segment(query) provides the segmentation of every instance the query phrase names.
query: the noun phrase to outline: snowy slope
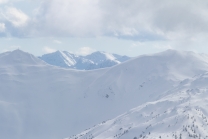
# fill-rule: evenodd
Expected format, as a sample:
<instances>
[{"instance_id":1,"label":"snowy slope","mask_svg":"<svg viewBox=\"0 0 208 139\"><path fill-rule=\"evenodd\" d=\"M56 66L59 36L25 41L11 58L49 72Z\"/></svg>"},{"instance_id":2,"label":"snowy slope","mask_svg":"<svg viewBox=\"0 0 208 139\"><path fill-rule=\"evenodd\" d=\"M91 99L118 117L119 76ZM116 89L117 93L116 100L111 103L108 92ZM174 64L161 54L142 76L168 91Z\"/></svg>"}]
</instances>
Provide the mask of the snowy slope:
<instances>
[{"instance_id":1,"label":"snowy slope","mask_svg":"<svg viewBox=\"0 0 208 139\"><path fill-rule=\"evenodd\" d=\"M169 50L164 52L156 54L150 55L146 55L138 57L123 64L118 65L113 68L109 69L106 73L98 77L89 87L87 93L86 91L86 96L94 95L93 92L97 93L103 97L108 96L108 98L114 101L125 101L123 102L125 105L126 100L132 100L128 103L136 106L137 105L155 98L161 93L172 88L176 85L182 80L189 78L202 73L208 70L208 57L203 55L196 54L191 52L180 52L172 50Z\"/></svg>"},{"instance_id":2,"label":"snowy slope","mask_svg":"<svg viewBox=\"0 0 208 139\"><path fill-rule=\"evenodd\" d=\"M169 139L173 139L178 138L182 139L199 138L204 139L208 137L208 112L207 108L208 104L208 89L207 85L208 79L208 73L204 73L193 78L182 81L179 85L162 96L155 101L145 103L111 120L103 122L79 134L72 136L66 139L88 139L92 138L97 139L137 139L141 138L148 139L146 138L157 139L162 138Z\"/></svg>"},{"instance_id":3,"label":"snowy slope","mask_svg":"<svg viewBox=\"0 0 208 139\"><path fill-rule=\"evenodd\" d=\"M17 50L16 51L5 53L0 55L0 110L0 127L1 131L0 136L5 138L20 139L48 139L55 139L65 135L73 126L72 121L77 118L74 114L76 111L76 107L84 91L87 87L89 82L91 82L104 72L104 70L90 72L86 72L71 70L67 70L48 65L39 59L27 53Z\"/></svg>"},{"instance_id":4,"label":"snowy slope","mask_svg":"<svg viewBox=\"0 0 208 139\"><path fill-rule=\"evenodd\" d=\"M115 117L136 106L152 101L152 102L164 96L168 90L174 89L184 79L190 79L194 76L206 72L208 68L207 56L188 52L181 52L170 50L157 54L141 56L109 68L89 71L79 71L51 66L30 54L18 50L1 54L0 55L0 131L0 136L5 138L20 139L52 139L63 138L80 132L87 128L105 120Z\"/></svg>"},{"instance_id":5,"label":"snowy slope","mask_svg":"<svg viewBox=\"0 0 208 139\"><path fill-rule=\"evenodd\" d=\"M49 63L49 64L61 67L68 68L83 70L89 70L103 68L109 67L113 66L130 59L130 57L117 55L118 54L112 54L104 52L100 52L98 51L86 56L80 56L73 54L70 53L66 51L60 52L62 51L56 51L56 52L48 54L42 55L44 56L38 57L47 63Z\"/></svg>"}]
</instances>

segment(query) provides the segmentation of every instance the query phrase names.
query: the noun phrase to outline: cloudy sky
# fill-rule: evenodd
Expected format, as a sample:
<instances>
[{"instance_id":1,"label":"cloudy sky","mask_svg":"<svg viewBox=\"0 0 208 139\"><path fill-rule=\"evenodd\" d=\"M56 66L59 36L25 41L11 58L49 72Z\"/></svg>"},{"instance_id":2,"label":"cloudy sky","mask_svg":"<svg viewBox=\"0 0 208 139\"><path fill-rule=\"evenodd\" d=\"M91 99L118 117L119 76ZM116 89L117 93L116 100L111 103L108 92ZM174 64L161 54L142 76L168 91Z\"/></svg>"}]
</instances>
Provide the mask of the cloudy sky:
<instances>
[{"instance_id":1,"label":"cloudy sky","mask_svg":"<svg viewBox=\"0 0 208 139\"><path fill-rule=\"evenodd\" d=\"M168 49L189 50L199 52L208 53L208 1L206 0L148 0L0 0L0 52L17 49L18 48L36 55L40 55L58 50L64 50L75 53L84 55L97 50L104 51L132 56L136 56L141 54L158 52Z\"/></svg>"}]
</instances>

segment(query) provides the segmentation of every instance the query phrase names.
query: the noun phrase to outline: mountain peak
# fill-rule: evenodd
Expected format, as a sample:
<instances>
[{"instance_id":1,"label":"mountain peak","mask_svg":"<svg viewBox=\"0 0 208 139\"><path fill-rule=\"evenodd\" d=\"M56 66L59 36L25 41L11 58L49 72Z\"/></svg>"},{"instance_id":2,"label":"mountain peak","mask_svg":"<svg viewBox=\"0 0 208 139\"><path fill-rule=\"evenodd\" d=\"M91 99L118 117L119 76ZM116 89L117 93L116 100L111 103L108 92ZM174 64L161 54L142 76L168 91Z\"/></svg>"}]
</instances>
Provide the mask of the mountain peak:
<instances>
[{"instance_id":1,"label":"mountain peak","mask_svg":"<svg viewBox=\"0 0 208 139\"><path fill-rule=\"evenodd\" d=\"M16 50L8 52L2 53L0 56L0 64L5 65L14 65L21 64L28 65L26 64L31 65L44 64L44 62L34 56L33 55L23 51L19 49L16 49Z\"/></svg>"},{"instance_id":2,"label":"mountain peak","mask_svg":"<svg viewBox=\"0 0 208 139\"><path fill-rule=\"evenodd\" d=\"M19 49L14 49L16 50L10 51L7 52L14 56L17 55L15 56L22 55L30 55L30 54Z\"/></svg>"}]
</instances>

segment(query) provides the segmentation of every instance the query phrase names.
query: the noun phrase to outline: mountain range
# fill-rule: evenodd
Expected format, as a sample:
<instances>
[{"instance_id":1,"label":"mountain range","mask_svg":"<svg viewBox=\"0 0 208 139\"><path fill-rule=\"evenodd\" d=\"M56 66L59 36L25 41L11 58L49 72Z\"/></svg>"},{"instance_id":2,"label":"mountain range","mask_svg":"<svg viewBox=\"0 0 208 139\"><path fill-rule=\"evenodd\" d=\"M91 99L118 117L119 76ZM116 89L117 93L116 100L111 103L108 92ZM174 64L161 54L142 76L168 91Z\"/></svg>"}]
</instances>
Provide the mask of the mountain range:
<instances>
[{"instance_id":1,"label":"mountain range","mask_svg":"<svg viewBox=\"0 0 208 139\"><path fill-rule=\"evenodd\" d=\"M30 54L19 50L0 54L0 130L1 128L0 136L5 138L20 139L55 139L59 138L82 139L108 139L119 138L123 139L150 138L189 138L193 137L198 138L206 138L208 135L207 118L208 114L207 105L207 88L208 56L204 54L199 54L192 52L184 52L173 50L169 50L155 54L138 56L127 61L108 68L87 71L70 69L53 66Z\"/></svg>"},{"instance_id":2,"label":"mountain range","mask_svg":"<svg viewBox=\"0 0 208 139\"><path fill-rule=\"evenodd\" d=\"M84 56L77 55L70 53L66 51L58 51L51 53L42 55L41 57L38 57L47 63L52 65L61 67L66 68L76 69L81 70L89 70L103 68L110 67L121 63L125 61L130 59L130 57L126 56L122 56L115 54L111 54L106 52L102 52L98 51L88 55Z\"/></svg>"}]
</instances>

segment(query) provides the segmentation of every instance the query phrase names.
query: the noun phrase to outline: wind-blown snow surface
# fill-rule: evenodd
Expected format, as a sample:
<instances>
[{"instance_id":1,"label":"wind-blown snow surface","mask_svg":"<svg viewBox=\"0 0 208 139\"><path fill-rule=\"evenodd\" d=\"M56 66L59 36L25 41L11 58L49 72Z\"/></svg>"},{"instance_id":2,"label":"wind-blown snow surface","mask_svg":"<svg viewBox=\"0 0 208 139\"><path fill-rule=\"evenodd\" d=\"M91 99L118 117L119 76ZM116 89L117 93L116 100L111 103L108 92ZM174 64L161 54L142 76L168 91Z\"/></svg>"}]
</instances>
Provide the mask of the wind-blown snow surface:
<instances>
[{"instance_id":1,"label":"wind-blown snow surface","mask_svg":"<svg viewBox=\"0 0 208 139\"><path fill-rule=\"evenodd\" d=\"M120 64L114 67L97 70L87 71L81 71L65 69L49 65L32 55L18 50L0 54L0 129L0 136L5 138L20 139L52 139L63 138L80 132L87 128L92 126L105 120L110 119L125 112L132 108L151 101L153 102L159 98L164 97L168 90L174 89L184 79L190 79L194 76L205 73L208 68L208 59L206 55L202 55L189 52L179 52L171 50L152 55L144 55Z\"/></svg>"},{"instance_id":2,"label":"wind-blown snow surface","mask_svg":"<svg viewBox=\"0 0 208 139\"><path fill-rule=\"evenodd\" d=\"M98 139L137 139L141 138L148 139L148 138L155 139L163 138L168 139L173 139L178 138L182 139L199 138L203 139L208 138L208 109L207 111L208 103L208 89L207 85L208 79L208 73L205 73L190 79L187 79L181 82L178 86L164 94L164 96L155 101L145 103L111 120L103 122L79 134L72 136L67 139L89 139L93 138Z\"/></svg>"},{"instance_id":3,"label":"wind-blown snow surface","mask_svg":"<svg viewBox=\"0 0 208 139\"><path fill-rule=\"evenodd\" d=\"M86 56L81 56L70 53L66 51L56 51L56 52L43 55L44 56L38 57L47 63L53 65L65 68L77 69L82 70L88 70L104 68L113 66L121 63L130 59L130 57L126 56L121 56L116 54L112 54L104 52L100 52L98 51Z\"/></svg>"}]
</instances>

